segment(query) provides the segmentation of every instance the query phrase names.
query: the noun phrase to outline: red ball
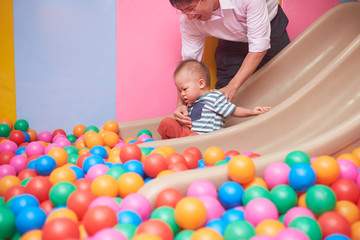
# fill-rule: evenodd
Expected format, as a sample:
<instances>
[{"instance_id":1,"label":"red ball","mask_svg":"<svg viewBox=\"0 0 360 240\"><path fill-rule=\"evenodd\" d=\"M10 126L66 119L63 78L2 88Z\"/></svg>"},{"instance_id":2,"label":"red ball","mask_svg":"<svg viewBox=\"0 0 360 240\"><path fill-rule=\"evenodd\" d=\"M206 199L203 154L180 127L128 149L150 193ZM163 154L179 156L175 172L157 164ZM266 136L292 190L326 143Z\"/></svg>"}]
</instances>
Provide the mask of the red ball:
<instances>
[{"instance_id":1,"label":"red ball","mask_svg":"<svg viewBox=\"0 0 360 240\"><path fill-rule=\"evenodd\" d=\"M92 155L94 154L92 154L88 152L89 153L85 153L79 156L76 162L76 166L77 166L81 168L83 167L83 163L86 159L87 157Z\"/></svg>"},{"instance_id":2,"label":"red ball","mask_svg":"<svg viewBox=\"0 0 360 240\"><path fill-rule=\"evenodd\" d=\"M331 185L331 189L335 192L336 197L338 201L342 200L346 200L352 202L356 204L359 200L360 196L360 189L358 185L353 181L349 179L347 179L341 178L343 179L339 179L336 181Z\"/></svg>"},{"instance_id":3,"label":"red ball","mask_svg":"<svg viewBox=\"0 0 360 240\"><path fill-rule=\"evenodd\" d=\"M194 169L198 167L198 161L202 158L198 158L198 155L191 152L184 152L183 155L185 159L187 167L190 169Z\"/></svg>"},{"instance_id":4,"label":"red ball","mask_svg":"<svg viewBox=\"0 0 360 240\"><path fill-rule=\"evenodd\" d=\"M112 208L105 206L95 206L88 210L85 214L83 218L83 224L87 233L91 236L95 234L99 231L105 228L111 228L117 224L118 222L117 216L115 212L114 212Z\"/></svg>"},{"instance_id":5,"label":"red ball","mask_svg":"<svg viewBox=\"0 0 360 240\"><path fill-rule=\"evenodd\" d=\"M82 179L76 180L74 184L77 190L87 190L91 191L91 187L92 181L91 179L84 178L80 178Z\"/></svg>"},{"instance_id":6,"label":"red ball","mask_svg":"<svg viewBox=\"0 0 360 240\"><path fill-rule=\"evenodd\" d=\"M57 135L60 134L65 135L66 137L66 132L62 129L58 129L54 130L52 134L53 138Z\"/></svg>"},{"instance_id":7,"label":"red ball","mask_svg":"<svg viewBox=\"0 0 360 240\"><path fill-rule=\"evenodd\" d=\"M25 169L21 171L20 172L18 175L18 177L21 181L27 178L38 176L38 175L35 170L31 169Z\"/></svg>"},{"instance_id":8,"label":"red ball","mask_svg":"<svg viewBox=\"0 0 360 240\"><path fill-rule=\"evenodd\" d=\"M53 185L49 179L48 177L42 176L34 176L26 185L26 192L33 195L34 196L38 199L40 203L49 199L49 194L50 190Z\"/></svg>"},{"instance_id":9,"label":"red ball","mask_svg":"<svg viewBox=\"0 0 360 240\"><path fill-rule=\"evenodd\" d=\"M188 170L188 168L186 164L184 163L180 163L181 162L177 163L174 163L169 166L168 169L173 171L174 172L178 172Z\"/></svg>"},{"instance_id":10,"label":"red ball","mask_svg":"<svg viewBox=\"0 0 360 240\"><path fill-rule=\"evenodd\" d=\"M165 240L173 240L174 236L172 231L169 225L166 223L160 220L156 219L149 219L149 220L142 222L138 227L135 234L136 235L143 233L146 233L154 235L160 237L160 239Z\"/></svg>"},{"instance_id":11,"label":"red ball","mask_svg":"<svg viewBox=\"0 0 360 240\"><path fill-rule=\"evenodd\" d=\"M202 157L202 154L200 150L198 148L194 147L190 147L186 149L185 149L183 153L183 154L186 153L190 153L188 152L195 154L195 155L199 161Z\"/></svg>"},{"instance_id":12,"label":"red ball","mask_svg":"<svg viewBox=\"0 0 360 240\"><path fill-rule=\"evenodd\" d=\"M234 150L230 150L230 151L225 152L225 156L229 157L230 159L238 155L241 155L238 151Z\"/></svg>"},{"instance_id":13,"label":"red ball","mask_svg":"<svg viewBox=\"0 0 360 240\"><path fill-rule=\"evenodd\" d=\"M11 159L16 155L12 152L3 152L1 153L0 154L0 165L7 164L9 164Z\"/></svg>"},{"instance_id":14,"label":"red ball","mask_svg":"<svg viewBox=\"0 0 360 240\"><path fill-rule=\"evenodd\" d=\"M76 190L70 194L67 200L67 207L75 212L75 213L80 221L81 220L88 209L88 207L91 203L96 197L96 195L89 190Z\"/></svg>"},{"instance_id":15,"label":"red ball","mask_svg":"<svg viewBox=\"0 0 360 240\"><path fill-rule=\"evenodd\" d=\"M174 208L175 208L176 204L183 198L183 194L178 190L174 188L166 188L159 193L156 198L155 203L156 208L163 206L168 206Z\"/></svg>"},{"instance_id":16,"label":"red ball","mask_svg":"<svg viewBox=\"0 0 360 240\"><path fill-rule=\"evenodd\" d=\"M48 216L50 212L55 208L51 201L50 200L46 200L46 201L41 202L39 206Z\"/></svg>"},{"instance_id":17,"label":"red ball","mask_svg":"<svg viewBox=\"0 0 360 240\"><path fill-rule=\"evenodd\" d=\"M9 136L9 140L13 141L14 142L18 145L19 145L25 141L25 135L22 131L18 130L15 130L11 131L11 132Z\"/></svg>"},{"instance_id":18,"label":"red ball","mask_svg":"<svg viewBox=\"0 0 360 240\"><path fill-rule=\"evenodd\" d=\"M325 238L330 235L333 234L342 234L347 236L351 236L351 228L350 224L345 217L338 213L333 211L328 211L330 212L326 212L319 216L318 221L319 224L321 228L323 236L321 237Z\"/></svg>"},{"instance_id":19,"label":"red ball","mask_svg":"<svg viewBox=\"0 0 360 240\"><path fill-rule=\"evenodd\" d=\"M186 161L183 155L178 153L173 153L169 155L168 155L166 159L166 163L168 167L169 166L176 163L181 163L186 164Z\"/></svg>"},{"instance_id":20,"label":"red ball","mask_svg":"<svg viewBox=\"0 0 360 240\"><path fill-rule=\"evenodd\" d=\"M4 197L4 201L6 202L11 198L17 196L18 196L25 193L25 187L21 185L16 185L12 187L11 187L5 192Z\"/></svg>"},{"instance_id":21,"label":"red ball","mask_svg":"<svg viewBox=\"0 0 360 240\"><path fill-rule=\"evenodd\" d=\"M141 149L138 145L134 144L127 144L122 147L121 146L120 157L121 161L124 163L130 160L136 160L140 161L142 157L142 153Z\"/></svg>"},{"instance_id":22,"label":"red ball","mask_svg":"<svg viewBox=\"0 0 360 240\"><path fill-rule=\"evenodd\" d=\"M79 239L80 237L80 232L78 224L74 221L68 218L57 218L45 223L42 229L42 240L54 240L73 239Z\"/></svg>"},{"instance_id":23,"label":"red ball","mask_svg":"<svg viewBox=\"0 0 360 240\"><path fill-rule=\"evenodd\" d=\"M153 178L157 176L160 172L167 169L166 161L163 155L156 153L151 153L144 159L143 164L143 168L146 175Z\"/></svg>"}]
</instances>

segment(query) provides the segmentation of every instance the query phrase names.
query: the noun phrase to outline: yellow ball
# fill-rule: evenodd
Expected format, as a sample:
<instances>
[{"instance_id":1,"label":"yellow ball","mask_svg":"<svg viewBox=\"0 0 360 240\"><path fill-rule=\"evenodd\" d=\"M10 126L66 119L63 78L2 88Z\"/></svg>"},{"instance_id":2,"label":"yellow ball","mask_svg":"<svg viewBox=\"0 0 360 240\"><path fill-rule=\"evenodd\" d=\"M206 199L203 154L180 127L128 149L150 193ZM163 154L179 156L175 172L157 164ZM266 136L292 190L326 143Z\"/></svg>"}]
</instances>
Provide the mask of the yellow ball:
<instances>
[{"instance_id":1,"label":"yellow ball","mask_svg":"<svg viewBox=\"0 0 360 240\"><path fill-rule=\"evenodd\" d=\"M250 157L242 155L238 155L234 157L228 162L228 174L230 179L240 184L246 184L250 182L255 178L255 174L256 170L255 165Z\"/></svg>"}]
</instances>

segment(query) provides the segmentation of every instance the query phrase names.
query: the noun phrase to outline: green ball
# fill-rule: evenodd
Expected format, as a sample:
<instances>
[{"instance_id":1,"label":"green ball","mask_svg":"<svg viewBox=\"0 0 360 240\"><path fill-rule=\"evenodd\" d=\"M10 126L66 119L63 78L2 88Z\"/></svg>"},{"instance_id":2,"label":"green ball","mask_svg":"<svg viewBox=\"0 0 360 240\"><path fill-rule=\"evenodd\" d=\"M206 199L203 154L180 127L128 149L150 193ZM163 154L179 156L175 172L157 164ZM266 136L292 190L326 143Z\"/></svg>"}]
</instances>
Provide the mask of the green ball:
<instances>
[{"instance_id":1,"label":"green ball","mask_svg":"<svg viewBox=\"0 0 360 240\"><path fill-rule=\"evenodd\" d=\"M194 232L194 230L183 230L181 231L177 234L176 235L174 239L175 240L190 240L191 237Z\"/></svg>"},{"instance_id":2,"label":"green ball","mask_svg":"<svg viewBox=\"0 0 360 240\"><path fill-rule=\"evenodd\" d=\"M310 239L311 240L321 240L322 238L322 234L321 229L317 221L314 219L310 217L305 216L301 216L296 218L291 221L288 227L291 228L295 228L305 233Z\"/></svg>"},{"instance_id":3,"label":"green ball","mask_svg":"<svg viewBox=\"0 0 360 240\"><path fill-rule=\"evenodd\" d=\"M323 185L319 184L311 187L310 187L306 193L305 200L307 206L314 214L318 216L328 211L333 211L336 205L336 196L332 189L330 187Z\"/></svg>"},{"instance_id":4,"label":"green ball","mask_svg":"<svg viewBox=\"0 0 360 240\"><path fill-rule=\"evenodd\" d=\"M118 180L120 176L126 172L127 171L123 168L118 166L114 167L113 167L108 170L107 169L106 175L109 175L113 177L117 180Z\"/></svg>"},{"instance_id":5,"label":"green ball","mask_svg":"<svg viewBox=\"0 0 360 240\"><path fill-rule=\"evenodd\" d=\"M224 160L220 160L222 161L217 161L219 162L215 163L215 166L225 165L228 164L228 161Z\"/></svg>"},{"instance_id":6,"label":"green ball","mask_svg":"<svg viewBox=\"0 0 360 240\"><path fill-rule=\"evenodd\" d=\"M152 137L152 134L150 130L147 129L143 129L139 131L137 135L137 137L138 137L143 134L150 135L148 136Z\"/></svg>"},{"instance_id":7,"label":"green ball","mask_svg":"<svg viewBox=\"0 0 360 240\"><path fill-rule=\"evenodd\" d=\"M89 131L93 131L98 133L99 131L98 127L97 127L93 125L86 127L85 131L83 132L85 133Z\"/></svg>"},{"instance_id":8,"label":"green ball","mask_svg":"<svg viewBox=\"0 0 360 240\"><path fill-rule=\"evenodd\" d=\"M173 208L164 206L165 207L160 207L154 210L151 215L150 218L153 219L157 219L162 221L168 224L172 230L174 235L180 230L180 226L177 223L175 219L175 213L174 215L175 210Z\"/></svg>"},{"instance_id":9,"label":"green ball","mask_svg":"<svg viewBox=\"0 0 360 240\"><path fill-rule=\"evenodd\" d=\"M74 134L69 134L68 133L67 138L71 143L74 143L77 139Z\"/></svg>"},{"instance_id":10,"label":"green ball","mask_svg":"<svg viewBox=\"0 0 360 240\"><path fill-rule=\"evenodd\" d=\"M33 178L31 177L29 177L27 178L26 178L20 182L20 186L21 185L26 187L27 183Z\"/></svg>"},{"instance_id":11,"label":"green ball","mask_svg":"<svg viewBox=\"0 0 360 240\"><path fill-rule=\"evenodd\" d=\"M266 198L270 200L271 200L271 195L269 191L264 188L260 186L253 186L248 188L244 191L244 193L242 199L243 205L245 206L252 200L256 198Z\"/></svg>"},{"instance_id":12,"label":"green ball","mask_svg":"<svg viewBox=\"0 0 360 240\"><path fill-rule=\"evenodd\" d=\"M66 206L66 203L68 198L70 194L76 190L76 188L73 183L67 182L59 182L52 186L49 193L49 198L52 203L55 207L62 206Z\"/></svg>"},{"instance_id":13,"label":"green ball","mask_svg":"<svg viewBox=\"0 0 360 240\"><path fill-rule=\"evenodd\" d=\"M16 130L27 131L29 127L29 123L25 120L24 119L21 119L17 120L14 124L14 129Z\"/></svg>"},{"instance_id":14,"label":"green ball","mask_svg":"<svg viewBox=\"0 0 360 240\"><path fill-rule=\"evenodd\" d=\"M6 239L10 237L16 232L15 221L15 215L13 212L6 208L0 208L0 238L2 239Z\"/></svg>"},{"instance_id":15,"label":"green ball","mask_svg":"<svg viewBox=\"0 0 360 240\"><path fill-rule=\"evenodd\" d=\"M4 197L0 197L0 208L6 207L5 206L5 202Z\"/></svg>"},{"instance_id":16,"label":"green ball","mask_svg":"<svg viewBox=\"0 0 360 240\"><path fill-rule=\"evenodd\" d=\"M252 224L244 220L238 220L230 223L226 228L224 234L224 239L229 240L248 239L249 239L256 235L255 229L253 225L252 227Z\"/></svg>"},{"instance_id":17,"label":"green ball","mask_svg":"<svg viewBox=\"0 0 360 240\"><path fill-rule=\"evenodd\" d=\"M64 149L67 153L67 155L76 154L80 151L78 149L77 147L73 145L69 145L69 146L64 147Z\"/></svg>"},{"instance_id":18,"label":"green ball","mask_svg":"<svg viewBox=\"0 0 360 240\"><path fill-rule=\"evenodd\" d=\"M271 191L271 197L273 202L277 208L279 213L286 213L288 210L297 205L298 198L296 193L294 189L287 185L276 185Z\"/></svg>"},{"instance_id":19,"label":"green ball","mask_svg":"<svg viewBox=\"0 0 360 240\"><path fill-rule=\"evenodd\" d=\"M78 161L79 155L77 153L73 153L73 154L68 155L68 161L66 162L76 165L77 159Z\"/></svg>"},{"instance_id":20,"label":"green ball","mask_svg":"<svg viewBox=\"0 0 360 240\"><path fill-rule=\"evenodd\" d=\"M133 238L133 237L135 234L137 228L138 227L132 224L126 223L121 223L116 225L113 227L123 233L126 238L129 239Z\"/></svg>"},{"instance_id":21,"label":"green ball","mask_svg":"<svg viewBox=\"0 0 360 240\"><path fill-rule=\"evenodd\" d=\"M311 164L310 158L309 155L302 151L293 151L287 155L285 159L285 163L290 167L297 163L304 163Z\"/></svg>"},{"instance_id":22,"label":"green ball","mask_svg":"<svg viewBox=\"0 0 360 240\"><path fill-rule=\"evenodd\" d=\"M140 148L142 152L142 155L143 153L146 157L149 153L150 155L151 150L152 151L150 148L144 147L140 147Z\"/></svg>"},{"instance_id":23,"label":"green ball","mask_svg":"<svg viewBox=\"0 0 360 240\"><path fill-rule=\"evenodd\" d=\"M120 205L121 205L123 199L119 197L114 197L113 199Z\"/></svg>"},{"instance_id":24,"label":"green ball","mask_svg":"<svg viewBox=\"0 0 360 240\"><path fill-rule=\"evenodd\" d=\"M17 232L9 239L12 240L17 240L21 239L21 235L22 236L19 232Z\"/></svg>"},{"instance_id":25,"label":"green ball","mask_svg":"<svg viewBox=\"0 0 360 240\"><path fill-rule=\"evenodd\" d=\"M284 224L284 218L286 214L283 214L279 216L278 220L282 223Z\"/></svg>"},{"instance_id":26,"label":"green ball","mask_svg":"<svg viewBox=\"0 0 360 240\"><path fill-rule=\"evenodd\" d=\"M3 123L1 124L0 125L0 137L5 137L5 138L9 137L11 130L10 126L4 123Z\"/></svg>"}]
</instances>

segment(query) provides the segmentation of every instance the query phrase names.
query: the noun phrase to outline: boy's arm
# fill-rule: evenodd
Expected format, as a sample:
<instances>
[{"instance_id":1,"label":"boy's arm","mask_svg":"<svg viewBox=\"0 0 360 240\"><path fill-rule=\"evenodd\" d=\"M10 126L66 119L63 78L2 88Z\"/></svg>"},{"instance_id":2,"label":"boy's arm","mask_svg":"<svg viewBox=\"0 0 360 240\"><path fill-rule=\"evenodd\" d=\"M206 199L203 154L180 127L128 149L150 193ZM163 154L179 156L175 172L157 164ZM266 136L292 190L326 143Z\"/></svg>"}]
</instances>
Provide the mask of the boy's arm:
<instances>
[{"instance_id":1,"label":"boy's arm","mask_svg":"<svg viewBox=\"0 0 360 240\"><path fill-rule=\"evenodd\" d=\"M268 112L271 108L272 107L266 107L258 106L252 109L249 109L237 106L234 111L233 111L231 115L235 117L244 117L253 116L261 114Z\"/></svg>"}]
</instances>

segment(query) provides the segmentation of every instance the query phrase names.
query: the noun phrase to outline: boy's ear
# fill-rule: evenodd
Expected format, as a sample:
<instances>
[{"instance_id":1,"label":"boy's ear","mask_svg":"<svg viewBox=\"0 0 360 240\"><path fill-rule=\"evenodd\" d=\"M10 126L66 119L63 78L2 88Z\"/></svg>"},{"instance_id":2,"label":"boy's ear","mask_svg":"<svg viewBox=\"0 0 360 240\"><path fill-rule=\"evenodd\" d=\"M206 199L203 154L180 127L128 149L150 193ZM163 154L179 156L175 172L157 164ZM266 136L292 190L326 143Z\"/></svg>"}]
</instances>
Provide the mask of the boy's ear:
<instances>
[{"instance_id":1,"label":"boy's ear","mask_svg":"<svg viewBox=\"0 0 360 240\"><path fill-rule=\"evenodd\" d=\"M206 85L206 81L203 79L199 79L199 82L198 83L200 88L204 88Z\"/></svg>"}]
</instances>

